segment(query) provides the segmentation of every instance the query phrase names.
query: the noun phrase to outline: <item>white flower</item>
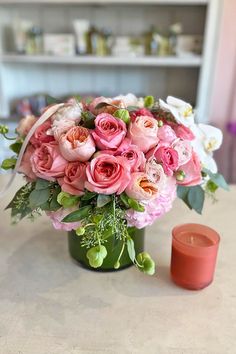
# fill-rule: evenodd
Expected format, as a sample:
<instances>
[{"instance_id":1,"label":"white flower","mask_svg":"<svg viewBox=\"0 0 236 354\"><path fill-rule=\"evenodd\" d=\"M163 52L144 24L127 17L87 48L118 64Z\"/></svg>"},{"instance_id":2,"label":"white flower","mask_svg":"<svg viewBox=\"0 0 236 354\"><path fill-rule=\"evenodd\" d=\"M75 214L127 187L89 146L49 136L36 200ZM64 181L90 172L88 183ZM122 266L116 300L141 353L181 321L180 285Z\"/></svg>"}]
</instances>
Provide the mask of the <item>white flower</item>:
<instances>
[{"instance_id":1,"label":"white flower","mask_svg":"<svg viewBox=\"0 0 236 354\"><path fill-rule=\"evenodd\" d=\"M174 97L168 95L167 99L167 103L160 99L159 101L160 107L164 110L169 112L173 115L177 122L184 125L185 126L189 127L193 125L194 123L194 116L192 106L188 103L184 102L184 101Z\"/></svg>"},{"instance_id":2,"label":"white flower","mask_svg":"<svg viewBox=\"0 0 236 354\"><path fill-rule=\"evenodd\" d=\"M213 152L221 146L223 138L223 135L221 130L212 126L203 124L199 124L197 125L193 125L191 128L195 136L195 138L191 143L195 152L197 153L203 166L211 171L211 172L216 173L217 171L217 166L215 161L213 157Z\"/></svg>"},{"instance_id":3,"label":"white flower","mask_svg":"<svg viewBox=\"0 0 236 354\"><path fill-rule=\"evenodd\" d=\"M133 94L130 93L126 95L120 95L113 98L115 100L120 100L124 103L126 107L131 106L139 106L137 107L143 108L144 106L144 102L143 98L138 98Z\"/></svg>"},{"instance_id":4,"label":"white flower","mask_svg":"<svg viewBox=\"0 0 236 354\"><path fill-rule=\"evenodd\" d=\"M64 120L71 120L78 124L81 119L81 114L83 109L82 104L78 102L75 99L71 99L62 107L51 117L52 121L57 120L57 121Z\"/></svg>"}]
</instances>

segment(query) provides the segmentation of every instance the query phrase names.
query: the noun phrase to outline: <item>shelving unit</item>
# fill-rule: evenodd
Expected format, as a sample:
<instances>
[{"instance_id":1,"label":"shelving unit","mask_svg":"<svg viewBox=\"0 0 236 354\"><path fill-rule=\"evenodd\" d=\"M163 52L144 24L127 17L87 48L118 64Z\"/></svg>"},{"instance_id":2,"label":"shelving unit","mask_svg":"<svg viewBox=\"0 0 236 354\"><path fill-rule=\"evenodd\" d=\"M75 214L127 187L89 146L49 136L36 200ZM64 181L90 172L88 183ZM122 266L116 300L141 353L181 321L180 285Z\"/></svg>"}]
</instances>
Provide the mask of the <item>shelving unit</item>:
<instances>
[{"instance_id":1,"label":"shelving unit","mask_svg":"<svg viewBox=\"0 0 236 354\"><path fill-rule=\"evenodd\" d=\"M0 0L0 117L9 117L9 108L11 100L17 97L46 92L54 96L65 95L69 93L89 93L109 95L132 92L136 94L150 94L164 98L169 94L178 96L190 102L198 108L198 121L207 121L212 78L211 71L214 65L214 50L217 45L217 28L221 0L71 0L66 1L60 0ZM141 33L153 24L165 29L173 22L182 21L185 34L204 34L204 48L202 56L175 57L107 57L81 56L67 57L56 57L43 55L31 56L14 54L4 39L5 28L11 25L16 16L29 19L40 26L48 33L72 33L72 21L76 18L86 18L99 27L110 27L115 34L122 35L135 35Z\"/></svg>"}]
</instances>

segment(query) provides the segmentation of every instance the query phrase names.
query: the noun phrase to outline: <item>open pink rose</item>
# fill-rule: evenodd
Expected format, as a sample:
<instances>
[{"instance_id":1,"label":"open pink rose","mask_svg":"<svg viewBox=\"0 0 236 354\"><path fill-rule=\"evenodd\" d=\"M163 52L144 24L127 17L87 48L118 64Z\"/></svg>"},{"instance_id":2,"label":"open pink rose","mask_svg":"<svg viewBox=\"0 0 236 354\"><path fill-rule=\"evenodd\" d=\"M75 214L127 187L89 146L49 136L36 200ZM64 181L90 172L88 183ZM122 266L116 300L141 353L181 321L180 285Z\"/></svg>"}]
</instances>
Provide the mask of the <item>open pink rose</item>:
<instances>
[{"instance_id":1,"label":"open pink rose","mask_svg":"<svg viewBox=\"0 0 236 354\"><path fill-rule=\"evenodd\" d=\"M54 135L50 135L51 123L52 125L51 121L48 120L39 126L36 130L30 141L35 147L39 147L42 143L47 143L55 140L53 136Z\"/></svg>"},{"instance_id":2,"label":"open pink rose","mask_svg":"<svg viewBox=\"0 0 236 354\"><path fill-rule=\"evenodd\" d=\"M183 181L178 181L177 183L182 185L185 186L194 186L200 184L202 180L201 171L201 164L199 159L196 153L194 152L193 151L191 159L184 165L181 166L180 170L181 170L185 173L185 177Z\"/></svg>"},{"instance_id":3,"label":"open pink rose","mask_svg":"<svg viewBox=\"0 0 236 354\"><path fill-rule=\"evenodd\" d=\"M125 190L126 194L131 198L142 201L143 200L148 200L156 198L158 194L158 189L156 184L151 181L146 173L142 172L136 172L131 174L131 179L129 184L128 185Z\"/></svg>"},{"instance_id":4,"label":"open pink rose","mask_svg":"<svg viewBox=\"0 0 236 354\"><path fill-rule=\"evenodd\" d=\"M178 159L178 155L177 151L170 147L161 146L153 149L148 153L147 158L155 158L157 162L159 162L162 166L166 175L168 176L172 176L174 171L176 171L178 167L179 163Z\"/></svg>"},{"instance_id":5,"label":"open pink rose","mask_svg":"<svg viewBox=\"0 0 236 354\"><path fill-rule=\"evenodd\" d=\"M61 230L68 231L75 230L81 226L81 222L77 222L65 223L61 221L69 214L78 209L77 207L73 207L71 208L65 208L67 209L62 208L54 212L46 212L47 216L48 215L52 222L53 226L56 230Z\"/></svg>"},{"instance_id":6,"label":"open pink rose","mask_svg":"<svg viewBox=\"0 0 236 354\"><path fill-rule=\"evenodd\" d=\"M135 145L131 145L125 149L121 154L127 161L130 166L131 170L131 172L143 171L145 166L146 159L144 153Z\"/></svg>"},{"instance_id":7,"label":"open pink rose","mask_svg":"<svg viewBox=\"0 0 236 354\"><path fill-rule=\"evenodd\" d=\"M159 138L161 142L171 144L177 138L175 133L173 129L169 126L168 125L164 125L158 129L158 138Z\"/></svg>"},{"instance_id":8,"label":"open pink rose","mask_svg":"<svg viewBox=\"0 0 236 354\"><path fill-rule=\"evenodd\" d=\"M95 129L92 133L92 135L98 148L102 150L105 149L115 149L119 146L126 135L127 132L126 125L122 120L118 119L107 113L101 113L96 117L95 122Z\"/></svg>"},{"instance_id":9,"label":"open pink rose","mask_svg":"<svg viewBox=\"0 0 236 354\"><path fill-rule=\"evenodd\" d=\"M71 128L64 134L60 137L59 141L59 145L61 153L64 158L69 161L79 161L83 162L88 161L95 151L95 144L90 134L88 129L80 126L76 126Z\"/></svg>"},{"instance_id":10,"label":"open pink rose","mask_svg":"<svg viewBox=\"0 0 236 354\"><path fill-rule=\"evenodd\" d=\"M185 164L191 159L193 150L191 145L189 141L185 141L178 139L172 144L172 147L177 151L178 155L178 165L181 166Z\"/></svg>"},{"instance_id":11,"label":"open pink rose","mask_svg":"<svg viewBox=\"0 0 236 354\"><path fill-rule=\"evenodd\" d=\"M101 154L93 159L87 167L86 172L88 181L85 182L85 188L93 192L105 194L109 195L115 193L120 194L124 191L128 184L130 180L130 170L129 166L126 161L123 157L117 157L107 154Z\"/></svg>"},{"instance_id":12,"label":"open pink rose","mask_svg":"<svg viewBox=\"0 0 236 354\"><path fill-rule=\"evenodd\" d=\"M136 111L132 111L130 114L131 120L133 122L135 121L136 117L141 116L148 116L154 118L153 114L146 108L142 108Z\"/></svg>"},{"instance_id":13,"label":"open pink rose","mask_svg":"<svg viewBox=\"0 0 236 354\"><path fill-rule=\"evenodd\" d=\"M32 145L28 145L27 149L26 149L22 159L20 167L18 168L18 172L22 173L26 176L28 181L33 181L37 178L35 174L32 169L31 158L35 150L35 149Z\"/></svg>"},{"instance_id":14,"label":"open pink rose","mask_svg":"<svg viewBox=\"0 0 236 354\"><path fill-rule=\"evenodd\" d=\"M84 186L86 179L86 168L87 164L83 162L69 162L65 169L65 176L62 178L58 178L58 183L61 185L62 191L66 192L73 195L77 195L80 196L84 194Z\"/></svg>"},{"instance_id":15,"label":"open pink rose","mask_svg":"<svg viewBox=\"0 0 236 354\"><path fill-rule=\"evenodd\" d=\"M56 178L64 176L64 172L67 162L61 155L57 143L53 141L49 143L43 143L40 147L36 148L34 152L31 157L32 169L36 176L53 182Z\"/></svg>"},{"instance_id":16,"label":"open pink rose","mask_svg":"<svg viewBox=\"0 0 236 354\"><path fill-rule=\"evenodd\" d=\"M36 123L37 119L36 117L32 115L29 115L22 119L21 119L19 123L17 128L16 129L17 133L22 137L25 137L28 133L34 124Z\"/></svg>"},{"instance_id":17,"label":"open pink rose","mask_svg":"<svg viewBox=\"0 0 236 354\"><path fill-rule=\"evenodd\" d=\"M140 116L136 117L135 121L130 123L129 129L128 136L131 140L132 144L138 145L139 149L145 153L158 144L159 139L158 139L157 135L158 129L158 125L157 121L153 118L148 116Z\"/></svg>"},{"instance_id":18,"label":"open pink rose","mask_svg":"<svg viewBox=\"0 0 236 354\"><path fill-rule=\"evenodd\" d=\"M166 182L166 176L165 174L162 166L156 162L155 158L152 158L148 160L145 167L145 171L149 179L158 186L158 189L161 190L164 186Z\"/></svg>"}]
</instances>

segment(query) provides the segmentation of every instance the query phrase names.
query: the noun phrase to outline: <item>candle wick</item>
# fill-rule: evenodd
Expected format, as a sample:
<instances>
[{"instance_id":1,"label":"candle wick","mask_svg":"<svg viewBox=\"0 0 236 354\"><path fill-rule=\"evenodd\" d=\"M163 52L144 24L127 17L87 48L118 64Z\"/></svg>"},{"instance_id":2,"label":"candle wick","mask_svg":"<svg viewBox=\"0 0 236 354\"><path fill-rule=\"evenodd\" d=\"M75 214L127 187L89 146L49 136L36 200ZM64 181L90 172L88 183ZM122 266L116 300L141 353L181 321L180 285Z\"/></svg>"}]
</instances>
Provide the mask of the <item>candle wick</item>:
<instances>
[{"instance_id":1,"label":"candle wick","mask_svg":"<svg viewBox=\"0 0 236 354\"><path fill-rule=\"evenodd\" d=\"M191 244L195 243L194 242L194 237L192 236L191 235L190 240Z\"/></svg>"}]
</instances>

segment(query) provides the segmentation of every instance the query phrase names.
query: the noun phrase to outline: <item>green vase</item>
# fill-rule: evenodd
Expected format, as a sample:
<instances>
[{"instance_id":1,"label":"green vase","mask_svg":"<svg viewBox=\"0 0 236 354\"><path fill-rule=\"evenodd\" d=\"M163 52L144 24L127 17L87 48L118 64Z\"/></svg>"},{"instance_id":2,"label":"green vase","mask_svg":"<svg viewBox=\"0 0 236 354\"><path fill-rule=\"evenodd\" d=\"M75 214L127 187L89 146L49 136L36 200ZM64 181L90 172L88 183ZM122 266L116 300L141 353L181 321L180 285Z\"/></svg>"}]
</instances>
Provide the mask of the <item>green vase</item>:
<instances>
[{"instance_id":1,"label":"green vase","mask_svg":"<svg viewBox=\"0 0 236 354\"><path fill-rule=\"evenodd\" d=\"M94 268L89 265L88 257L87 259L86 254L88 249L84 247L81 247L81 237L76 235L75 231L68 232L69 250L71 257L80 263L84 267L91 270L100 271L114 271L124 269L132 265L133 264L129 257L126 246L120 260L120 268L115 270L114 266L119 256L122 246L122 241L119 241L114 248L114 237L109 237L106 242L105 246L107 250L107 255L103 262L102 266L98 268ZM144 229L135 229L131 236L134 242L135 252L136 250L136 255L144 250Z\"/></svg>"}]
</instances>

